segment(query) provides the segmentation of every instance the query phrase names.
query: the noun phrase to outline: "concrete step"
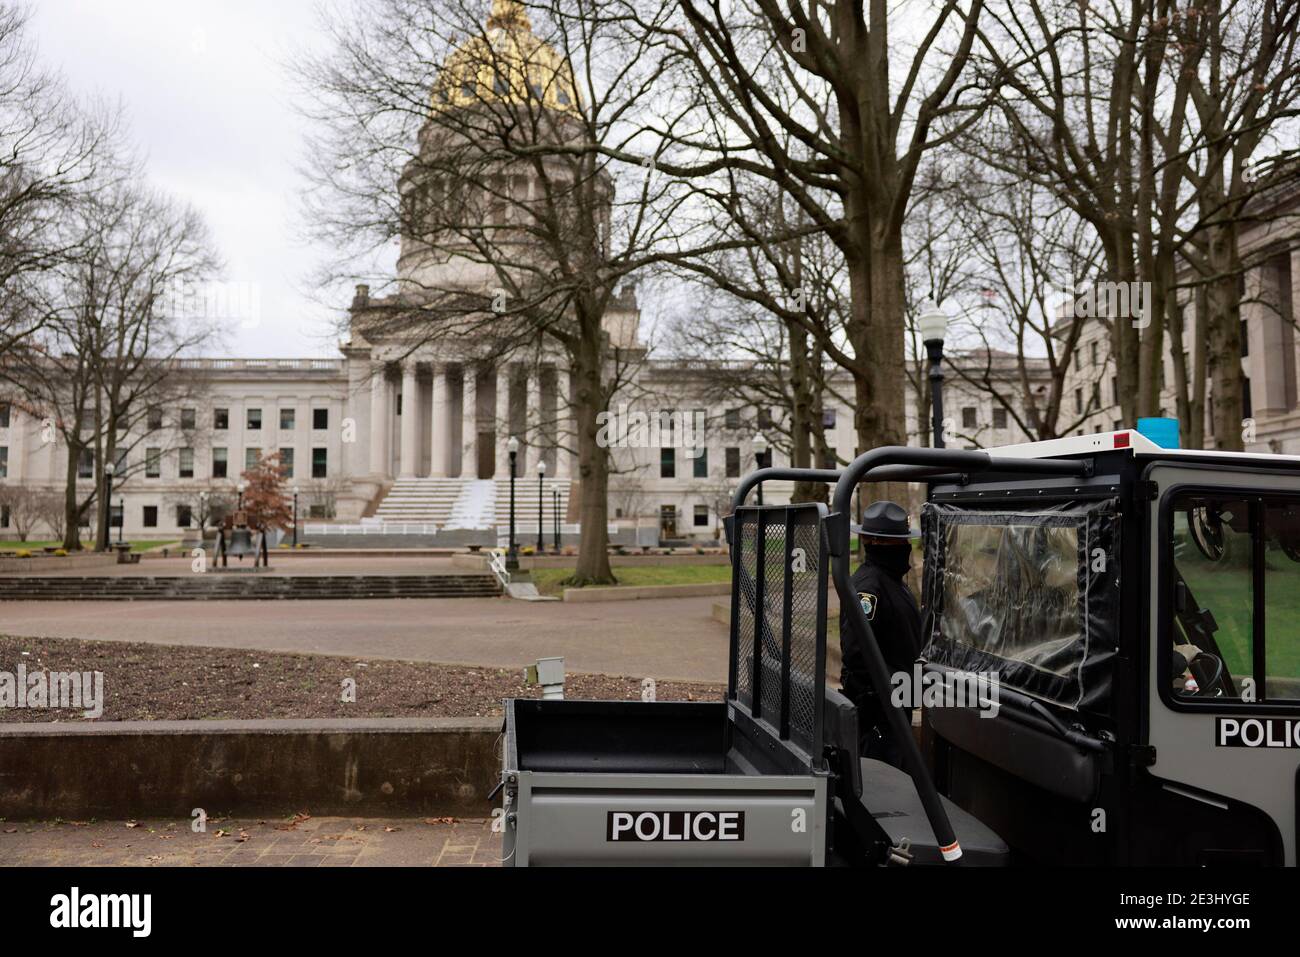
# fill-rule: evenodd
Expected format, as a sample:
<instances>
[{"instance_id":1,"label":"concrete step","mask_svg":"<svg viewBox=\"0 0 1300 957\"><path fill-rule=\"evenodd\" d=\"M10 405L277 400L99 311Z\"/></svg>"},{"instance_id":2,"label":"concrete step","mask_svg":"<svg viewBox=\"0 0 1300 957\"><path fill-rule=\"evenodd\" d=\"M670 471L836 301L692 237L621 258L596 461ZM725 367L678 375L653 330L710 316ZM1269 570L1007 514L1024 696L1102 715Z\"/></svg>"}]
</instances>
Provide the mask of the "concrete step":
<instances>
[{"instance_id":1,"label":"concrete step","mask_svg":"<svg viewBox=\"0 0 1300 957\"><path fill-rule=\"evenodd\" d=\"M0 578L0 601L81 600L201 600L328 599L446 597L489 597L501 594L498 582L489 574L462 574L419 576L274 576L261 573L212 573L181 577L90 577Z\"/></svg>"}]
</instances>

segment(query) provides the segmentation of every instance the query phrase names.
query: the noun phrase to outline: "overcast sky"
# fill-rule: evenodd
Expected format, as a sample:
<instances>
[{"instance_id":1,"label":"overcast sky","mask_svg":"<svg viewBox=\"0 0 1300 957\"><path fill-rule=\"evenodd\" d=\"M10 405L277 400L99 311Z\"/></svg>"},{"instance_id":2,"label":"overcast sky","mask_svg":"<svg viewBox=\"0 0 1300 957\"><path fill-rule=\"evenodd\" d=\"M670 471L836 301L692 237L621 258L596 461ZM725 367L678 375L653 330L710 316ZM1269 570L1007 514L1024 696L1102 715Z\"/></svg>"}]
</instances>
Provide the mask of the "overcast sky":
<instances>
[{"instance_id":1,"label":"overcast sky","mask_svg":"<svg viewBox=\"0 0 1300 957\"><path fill-rule=\"evenodd\" d=\"M43 60L62 70L74 91L121 101L129 117L131 137L145 159L150 182L203 211L212 229L237 301L260 306L255 316L230 321L222 352L247 357L338 355L330 323L348 303L344 300L327 308L313 299L308 279L319 256L301 241L302 225L297 216L301 183L295 167L301 157L305 122L292 108L296 92L284 66L295 50L321 42L312 0L37 0L33 27Z\"/></svg>"}]
</instances>

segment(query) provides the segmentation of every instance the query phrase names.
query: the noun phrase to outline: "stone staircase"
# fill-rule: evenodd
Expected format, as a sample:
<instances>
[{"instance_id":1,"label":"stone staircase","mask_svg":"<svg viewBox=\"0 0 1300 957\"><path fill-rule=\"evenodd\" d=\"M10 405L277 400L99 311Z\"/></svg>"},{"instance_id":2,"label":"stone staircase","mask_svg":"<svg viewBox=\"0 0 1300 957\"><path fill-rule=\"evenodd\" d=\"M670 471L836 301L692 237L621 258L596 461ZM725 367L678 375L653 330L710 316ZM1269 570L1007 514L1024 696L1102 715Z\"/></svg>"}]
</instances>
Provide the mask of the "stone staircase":
<instances>
[{"instance_id":1,"label":"stone staircase","mask_svg":"<svg viewBox=\"0 0 1300 957\"><path fill-rule=\"evenodd\" d=\"M392 523L432 524L441 529L487 529L506 526L509 519L510 483L508 479L482 480L455 478L406 478L397 480L381 502L372 517L362 520L366 524ZM516 522L537 524L539 491L536 475L516 479ZM559 506L562 522L567 514L571 483L568 479L547 478L544 483L544 513L548 534L552 525L553 491L559 491Z\"/></svg>"},{"instance_id":2,"label":"stone staircase","mask_svg":"<svg viewBox=\"0 0 1300 957\"><path fill-rule=\"evenodd\" d=\"M471 480L466 482L458 498L453 502L450 515L445 527L449 529L490 529L495 523L496 518L495 493L495 483L491 480Z\"/></svg>"},{"instance_id":3,"label":"stone staircase","mask_svg":"<svg viewBox=\"0 0 1300 957\"><path fill-rule=\"evenodd\" d=\"M500 595L500 586L492 574L311 576L299 575L272 575L248 571L241 573L210 572L202 575L155 577L133 576L92 576L0 577L0 601L60 601L79 600L112 601L185 600L309 600L492 597Z\"/></svg>"},{"instance_id":4,"label":"stone staircase","mask_svg":"<svg viewBox=\"0 0 1300 957\"><path fill-rule=\"evenodd\" d=\"M456 478L401 478L397 479L377 508L373 517L366 519L367 523L390 523L435 524L440 527L445 526L450 519L455 504L472 480Z\"/></svg>"},{"instance_id":5,"label":"stone staircase","mask_svg":"<svg viewBox=\"0 0 1300 957\"><path fill-rule=\"evenodd\" d=\"M516 522L519 527L537 530L539 490L535 473L531 478L516 480L515 491ZM553 491L559 490L559 510L561 523L565 525L571 482L567 479L546 479L544 483L544 522L548 544L554 520L553 515ZM510 492L508 480L496 481L496 524L499 529L507 528L509 520Z\"/></svg>"}]
</instances>

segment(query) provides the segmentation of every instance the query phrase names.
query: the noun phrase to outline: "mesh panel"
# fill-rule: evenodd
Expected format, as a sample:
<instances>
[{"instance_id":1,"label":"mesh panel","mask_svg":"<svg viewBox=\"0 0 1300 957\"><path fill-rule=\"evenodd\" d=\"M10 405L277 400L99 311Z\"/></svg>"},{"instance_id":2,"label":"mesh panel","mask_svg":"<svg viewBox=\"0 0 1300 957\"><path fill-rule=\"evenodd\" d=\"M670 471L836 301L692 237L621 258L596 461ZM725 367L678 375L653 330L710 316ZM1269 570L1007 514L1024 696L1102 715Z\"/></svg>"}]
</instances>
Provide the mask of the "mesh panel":
<instances>
[{"instance_id":1,"label":"mesh panel","mask_svg":"<svg viewBox=\"0 0 1300 957\"><path fill-rule=\"evenodd\" d=\"M828 563L819 526L825 508L817 505L746 507L737 510L733 527L737 605L734 611L736 632L733 701L763 723L777 737L792 744L813 761L820 761L820 721L824 683L825 597ZM788 678L782 667L788 653Z\"/></svg>"},{"instance_id":2,"label":"mesh panel","mask_svg":"<svg viewBox=\"0 0 1300 957\"><path fill-rule=\"evenodd\" d=\"M817 665L819 596L825 589L827 580L826 569L819 560L820 533L817 525L797 525L792 529L793 539L792 547L801 550L807 557L805 571L792 570L790 643L791 647L790 704L790 737L793 742L808 752L813 751L817 703L820 699L820 682Z\"/></svg>"},{"instance_id":3,"label":"mesh panel","mask_svg":"<svg viewBox=\"0 0 1300 957\"><path fill-rule=\"evenodd\" d=\"M759 629L762 673L760 681L761 717L775 727L779 727L781 719L783 608L784 610L785 526L779 514L770 517L763 533L764 544L763 571L764 575L762 621Z\"/></svg>"},{"instance_id":4,"label":"mesh panel","mask_svg":"<svg viewBox=\"0 0 1300 957\"><path fill-rule=\"evenodd\" d=\"M738 608L736 690L738 700L749 708L753 708L753 661L755 621L753 611L756 599L755 590L757 563L756 537L757 517L755 513L738 513L736 525L740 558L739 565L740 602Z\"/></svg>"}]
</instances>

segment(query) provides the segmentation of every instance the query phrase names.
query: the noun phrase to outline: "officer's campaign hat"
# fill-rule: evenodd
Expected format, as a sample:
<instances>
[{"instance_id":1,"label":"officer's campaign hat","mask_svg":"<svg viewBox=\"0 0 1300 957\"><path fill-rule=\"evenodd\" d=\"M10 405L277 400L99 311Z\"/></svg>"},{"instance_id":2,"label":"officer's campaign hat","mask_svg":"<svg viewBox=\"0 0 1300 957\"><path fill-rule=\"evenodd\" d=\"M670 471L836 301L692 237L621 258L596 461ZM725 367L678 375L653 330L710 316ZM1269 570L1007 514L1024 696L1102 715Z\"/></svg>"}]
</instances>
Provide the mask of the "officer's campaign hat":
<instances>
[{"instance_id":1,"label":"officer's campaign hat","mask_svg":"<svg viewBox=\"0 0 1300 957\"><path fill-rule=\"evenodd\" d=\"M908 515L902 507L891 501L877 501L868 506L864 511L861 525L851 523L851 530L853 534L885 539L897 539L901 541L920 537L920 530L909 526Z\"/></svg>"}]
</instances>

